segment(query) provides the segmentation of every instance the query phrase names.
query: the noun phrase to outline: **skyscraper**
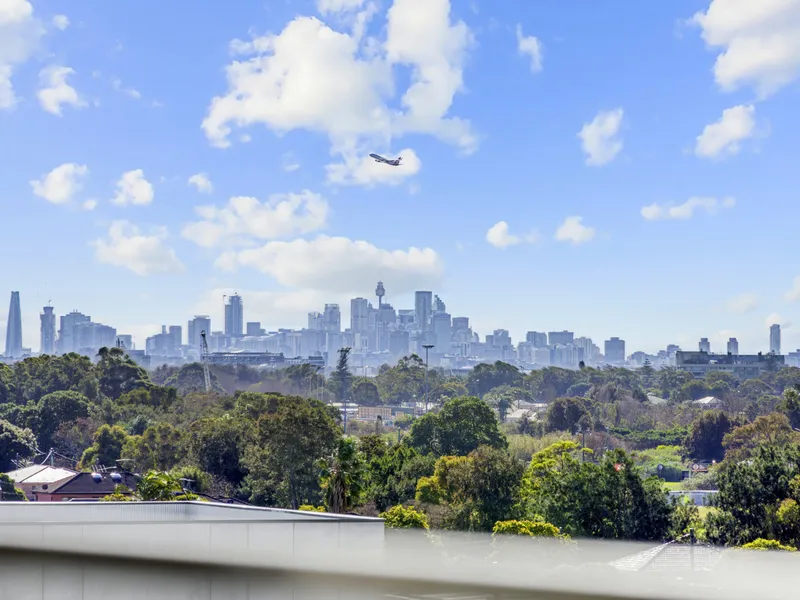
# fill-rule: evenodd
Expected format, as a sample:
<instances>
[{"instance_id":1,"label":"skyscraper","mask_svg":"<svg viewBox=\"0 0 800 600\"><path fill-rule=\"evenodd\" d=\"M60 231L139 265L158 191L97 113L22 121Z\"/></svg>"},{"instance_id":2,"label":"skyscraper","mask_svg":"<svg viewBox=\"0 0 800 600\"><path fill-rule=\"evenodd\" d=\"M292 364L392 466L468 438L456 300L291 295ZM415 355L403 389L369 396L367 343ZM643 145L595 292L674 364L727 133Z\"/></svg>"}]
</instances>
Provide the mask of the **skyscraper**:
<instances>
[{"instance_id":1,"label":"skyscraper","mask_svg":"<svg viewBox=\"0 0 800 600\"><path fill-rule=\"evenodd\" d=\"M415 291L415 319L417 330L425 332L429 331L433 300L431 291Z\"/></svg>"},{"instance_id":2,"label":"skyscraper","mask_svg":"<svg viewBox=\"0 0 800 600\"><path fill-rule=\"evenodd\" d=\"M737 338L730 338L727 344L727 353L735 356L739 354L739 347Z\"/></svg>"},{"instance_id":3,"label":"skyscraper","mask_svg":"<svg viewBox=\"0 0 800 600\"><path fill-rule=\"evenodd\" d=\"M776 354L780 354L781 350L781 328L779 324L774 324L770 326L770 352L774 352Z\"/></svg>"},{"instance_id":4,"label":"skyscraper","mask_svg":"<svg viewBox=\"0 0 800 600\"><path fill-rule=\"evenodd\" d=\"M369 317L371 306L368 300L364 298L353 298L351 301L351 323L350 328L353 333L366 333L369 329Z\"/></svg>"},{"instance_id":5,"label":"skyscraper","mask_svg":"<svg viewBox=\"0 0 800 600\"><path fill-rule=\"evenodd\" d=\"M200 349L202 344L201 331L205 331L209 337L211 334L211 321L209 317L205 315L196 315L193 319L188 322L187 335L188 333L187 343L196 349Z\"/></svg>"},{"instance_id":6,"label":"skyscraper","mask_svg":"<svg viewBox=\"0 0 800 600\"><path fill-rule=\"evenodd\" d=\"M228 301L225 307L225 335L234 338L243 336L244 329L243 306L241 296L235 294L228 297Z\"/></svg>"},{"instance_id":7,"label":"skyscraper","mask_svg":"<svg viewBox=\"0 0 800 600\"><path fill-rule=\"evenodd\" d=\"M711 351L711 347L708 338L701 338L698 345L699 349L699 351L709 353L710 355Z\"/></svg>"},{"instance_id":8,"label":"skyscraper","mask_svg":"<svg viewBox=\"0 0 800 600\"><path fill-rule=\"evenodd\" d=\"M608 363L613 364L623 364L625 361L625 341L617 337L612 337L604 343L605 358Z\"/></svg>"},{"instance_id":9,"label":"skyscraper","mask_svg":"<svg viewBox=\"0 0 800 600\"><path fill-rule=\"evenodd\" d=\"M19 291L12 291L11 296L8 314L6 334L5 356L13 358L19 358L22 354L22 327Z\"/></svg>"},{"instance_id":10,"label":"skyscraper","mask_svg":"<svg viewBox=\"0 0 800 600\"><path fill-rule=\"evenodd\" d=\"M55 355L56 331L56 319L53 306L44 306L43 312L40 316L40 354Z\"/></svg>"}]
</instances>

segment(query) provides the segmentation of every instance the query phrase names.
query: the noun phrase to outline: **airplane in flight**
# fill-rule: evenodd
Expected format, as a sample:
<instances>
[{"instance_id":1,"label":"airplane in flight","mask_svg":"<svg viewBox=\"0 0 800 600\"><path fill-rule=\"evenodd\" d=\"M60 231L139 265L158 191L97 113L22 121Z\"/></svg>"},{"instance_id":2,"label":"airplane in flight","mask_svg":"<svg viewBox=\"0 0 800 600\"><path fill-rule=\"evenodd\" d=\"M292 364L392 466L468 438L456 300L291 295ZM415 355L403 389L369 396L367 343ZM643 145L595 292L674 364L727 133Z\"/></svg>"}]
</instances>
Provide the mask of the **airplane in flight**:
<instances>
[{"instance_id":1,"label":"airplane in flight","mask_svg":"<svg viewBox=\"0 0 800 600\"><path fill-rule=\"evenodd\" d=\"M386 164L392 166L400 166L402 158L401 156L396 159L387 159L377 154L371 153L373 154L368 155L377 162Z\"/></svg>"}]
</instances>

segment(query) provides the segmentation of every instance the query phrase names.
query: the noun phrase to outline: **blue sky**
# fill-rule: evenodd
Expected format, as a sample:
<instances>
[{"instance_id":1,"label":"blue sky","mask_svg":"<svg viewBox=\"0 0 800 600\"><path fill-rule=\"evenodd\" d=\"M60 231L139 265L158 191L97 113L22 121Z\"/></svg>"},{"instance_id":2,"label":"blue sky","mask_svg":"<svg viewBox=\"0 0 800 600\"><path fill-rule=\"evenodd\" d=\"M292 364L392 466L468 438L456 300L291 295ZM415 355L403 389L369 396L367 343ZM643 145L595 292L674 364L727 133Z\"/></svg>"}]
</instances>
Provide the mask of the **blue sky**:
<instances>
[{"instance_id":1,"label":"blue sky","mask_svg":"<svg viewBox=\"0 0 800 600\"><path fill-rule=\"evenodd\" d=\"M800 293L792 244L797 226L800 42L800 0L711 0L664 3L574 1L567 11L562 3L425 0L335 0L235 3L236 10L214 3L190 10L185 3L0 0L0 199L6 256L0 267L0 336L8 291L21 291L26 345L38 348L38 311L51 298L58 315L76 308L143 341L163 324L184 324L193 314L207 313L220 325L223 295L236 290L244 296L246 320L258 320L268 328L305 326L307 312L338 301L347 317L350 296L371 296L380 277L395 308L410 307L413 289L434 289L454 316L469 316L480 335L506 327L517 341L528 330L571 329L600 343L614 334L628 340L628 350L656 351L673 342L692 349L701 335L718 351L729 336L738 336L742 351L765 350L770 321L784 324L784 350L800 347L793 322ZM401 168L378 165L365 156L374 151L405 157Z\"/></svg>"}]
</instances>

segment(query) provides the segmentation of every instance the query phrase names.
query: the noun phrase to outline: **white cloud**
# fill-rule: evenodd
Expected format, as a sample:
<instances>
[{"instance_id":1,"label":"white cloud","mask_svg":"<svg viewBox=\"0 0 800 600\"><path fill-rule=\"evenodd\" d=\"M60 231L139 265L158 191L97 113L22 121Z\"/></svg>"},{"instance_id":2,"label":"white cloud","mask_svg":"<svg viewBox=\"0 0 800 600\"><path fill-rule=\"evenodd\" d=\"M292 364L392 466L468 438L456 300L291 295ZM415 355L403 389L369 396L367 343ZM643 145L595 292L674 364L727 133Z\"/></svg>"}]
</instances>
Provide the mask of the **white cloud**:
<instances>
[{"instance_id":1,"label":"white cloud","mask_svg":"<svg viewBox=\"0 0 800 600\"><path fill-rule=\"evenodd\" d=\"M318 231L326 226L329 210L327 201L321 195L305 190L301 193L272 195L264 204L251 197L232 197L226 207L203 206L194 209L203 220L188 224L181 232L184 237L203 247L214 247L222 245L245 245L255 240L269 240Z\"/></svg>"},{"instance_id":2,"label":"white cloud","mask_svg":"<svg viewBox=\"0 0 800 600\"><path fill-rule=\"evenodd\" d=\"M355 11L362 8L365 3L365 0L317 0L316 5L319 12L324 15L331 14Z\"/></svg>"},{"instance_id":3,"label":"white cloud","mask_svg":"<svg viewBox=\"0 0 800 600\"><path fill-rule=\"evenodd\" d=\"M135 99L141 99L141 93L137 89L130 87L123 87L122 81L118 78L114 78L111 83L114 90Z\"/></svg>"},{"instance_id":4,"label":"white cloud","mask_svg":"<svg viewBox=\"0 0 800 600\"><path fill-rule=\"evenodd\" d=\"M65 15L55 15L52 19L53 26L62 31L66 30L69 26L70 22L69 18Z\"/></svg>"},{"instance_id":5,"label":"white cloud","mask_svg":"<svg viewBox=\"0 0 800 600\"><path fill-rule=\"evenodd\" d=\"M84 108L88 103L81 99L77 91L67 83L67 78L75 72L72 68L61 66L51 66L41 70L39 77L40 81L40 88L37 94L40 104L45 111L58 116L62 116L62 105L68 105L74 108Z\"/></svg>"},{"instance_id":6,"label":"white cloud","mask_svg":"<svg viewBox=\"0 0 800 600\"><path fill-rule=\"evenodd\" d=\"M148 235L142 233L138 227L126 221L114 221L110 226L107 238L95 240L92 245L95 249L95 258L99 262L127 269L141 276L156 274L177 273L183 271L183 266L176 256L174 250L164 245L167 235L166 229L158 228Z\"/></svg>"},{"instance_id":7,"label":"white cloud","mask_svg":"<svg viewBox=\"0 0 800 600\"><path fill-rule=\"evenodd\" d=\"M95 199L88 199L82 204L82 208L87 211L91 211L95 209L98 205L98 201Z\"/></svg>"},{"instance_id":8,"label":"white cloud","mask_svg":"<svg viewBox=\"0 0 800 600\"><path fill-rule=\"evenodd\" d=\"M766 317L764 323L768 327L774 324L780 325L782 329L789 329L792 325L791 321L789 321L776 312L773 312Z\"/></svg>"},{"instance_id":9,"label":"white cloud","mask_svg":"<svg viewBox=\"0 0 800 600\"><path fill-rule=\"evenodd\" d=\"M282 162L282 169L287 172L292 172L300 168L300 164L296 160L291 152L288 152L283 155Z\"/></svg>"},{"instance_id":10,"label":"white cloud","mask_svg":"<svg viewBox=\"0 0 800 600\"><path fill-rule=\"evenodd\" d=\"M530 57L530 67L532 72L535 73L542 71L542 45L538 38L534 36L523 36L522 28L519 23L516 28L516 35L519 54Z\"/></svg>"},{"instance_id":11,"label":"white cloud","mask_svg":"<svg viewBox=\"0 0 800 600\"><path fill-rule=\"evenodd\" d=\"M538 241L539 237L537 233L533 232L524 237L522 237L510 233L509 224L505 221L500 221L488 229L485 238L488 243L497 248L504 248L520 244L524 242L530 243L534 243Z\"/></svg>"},{"instance_id":12,"label":"white cloud","mask_svg":"<svg viewBox=\"0 0 800 600\"><path fill-rule=\"evenodd\" d=\"M38 180L33 180L29 182L33 190L34 194L54 204L66 204L82 189L82 180L88 173L88 166L71 163L64 163L51 171Z\"/></svg>"},{"instance_id":13,"label":"white cloud","mask_svg":"<svg viewBox=\"0 0 800 600\"><path fill-rule=\"evenodd\" d=\"M699 158L717 158L721 156L737 154L740 150L740 143L754 135L755 129L755 107L751 105L739 105L724 110L720 119L714 123L707 125L697 138L695 153Z\"/></svg>"},{"instance_id":14,"label":"white cloud","mask_svg":"<svg viewBox=\"0 0 800 600\"><path fill-rule=\"evenodd\" d=\"M213 186L211 182L206 173L198 173L191 176L188 180L188 184L194 186L200 193L204 193L209 194L213 192Z\"/></svg>"},{"instance_id":15,"label":"white cloud","mask_svg":"<svg viewBox=\"0 0 800 600\"><path fill-rule=\"evenodd\" d=\"M565 220L558 228L555 234L556 241L569 242L576 246L591 241L594 237L596 232L594 228L583 225L581 216L568 216Z\"/></svg>"},{"instance_id":16,"label":"white cloud","mask_svg":"<svg viewBox=\"0 0 800 600\"><path fill-rule=\"evenodd\" d=\"M327 177L328 182L344 185L358 185L371 187L377 184L398 185L419 172L421 168L421 161L413 150L407 148L402 150L397 154L404 159L399 166L395 167L380 163L367 156L347 152L342 155L344 162L326 165Z\"/></svg>"},{"instance_id":17,"label":"white cloud","mask_svg":"<svg viewBox=\"0 0 800 600\"><path fill-rule=\"evenodd\" d=\"M717 214L720 208L730 208L734 207L736 203L735 198L731 197L726 197L720 200L713 197L691 197L685 203L678 205L662 204L654 203L648 206L642 207L640 212L643 218L647 220L683 220L691 218L697 210L704 210L707 214L712 215Z\"/></svg>"},{"instance_id":18,"label":"white cloud","mask_svg":"<svg viewBox=\"0 0 800 600\"><path fill-rule=\"evenodd\" d=\"M785 295L785 299L792 302L800 300L800 275L794 278L792 287Z\"/></svg>"},{"instance_id":19,"label":"white cloud","mask_svg":"<svg viewBox=\"0 0 800 600\"><path fill-rule=\"evenodd\" d=\"M119 206L132 205L146 205L152 203L154 196L154 189L152 185L145 177L142 169L136 169L124 173L116 184L117 191L111 202Z\"/></svg>"},{"instance_id":20,"label":"white cloud","mask_svg":"<svg viewBox=\"0 0 800 600\"><path fill-rule=\"evenodd\" d=\"M618 137L623 119L624 112L622 108L599 112L591 122L584 124L578 135L582 142L582 149L587 156L585 164L593 166L601 166L614 160L623 147L623 141Z\"/></svg>"},{"instance_id":21,"label":"white cloud","mask_svg":"<svg viewBox=\"0 0 800 600\"><path fill-rule=\"evenodd\" d=\"M40 21L35 17L32 4L27 0L1 0L0 5L0 109L8 109L13 107L17 101L12 82L13 70L15 66L25 63L37 48L45 31Z\"/></svg>"},{"instance_id":22,"label":"white cloud","mask_svg":"<svg viewBox=\"0 0 800 600\"><path fill-rule=\"evenodd\" d=\"M262 124L278 132L305 129L327 134L336 152L355 149L366 143L388 147L392 138L413 133L433 135L468 152L476 148L477 140L468 121L448 115L454 96L463 86L463 66L467 51L474 38L465 23L451 21L449 0L395 0L387 15L387 37L382 46L373 38L363 39L357 31L351 34L335 31L315 17L296 17L278 35L268 34L248 42L233 40L232 51L252 55L249 59L233 61L226 69L228 86L227 94L213 98L202 126L211 144L220 147L228 146L232 128ZM410 85L400 98L400 109L395 108L394 66L404 66L410 69Z\"/></svg>"},{"instance_id":23,"label":"white cloud","mask_svg":"<svg viewBox=\"0 0 800 600\"><path fill-rule=\"evenodd\" d=\"M442 261L433 249L412 247L407 250L385 250L365 241L357 241L342 237L320 236L312 240L274 241L261 247L223 254L217 265L229 269L236 266L250 267L271 276L279 283L289 288L318 290L335 293L355 293L375 284L376 280L390 281L395 294L400 294L440 283L443 272Z\"/></svg>"},{"instance_id":24,"label":"white cloud","mask_svg":"<svg viewBox=\"0 0 800 600\"><path fill-rule=\"evenodd\" d=\"M716 81L722 90L731 91L747 86L752 86L762 98L771 95L795 80L800 72L800 0L711 0L707 11L694 14L692 22L702 28L702 37L710 47L721 49L713 68Z\"/></svg>"},{"instance_id":25,"label":"white cloud","mask_svg":"<svg viewBox=\"0 0 800 600\"><path fill-rule=\"evenodd\" d=\"M742 314L750 312L756 309L759 304L759 300L757 294L745 293L731 299L728 303L728 309L731 313L738 314Z\"/></svg>"}]
</instances>

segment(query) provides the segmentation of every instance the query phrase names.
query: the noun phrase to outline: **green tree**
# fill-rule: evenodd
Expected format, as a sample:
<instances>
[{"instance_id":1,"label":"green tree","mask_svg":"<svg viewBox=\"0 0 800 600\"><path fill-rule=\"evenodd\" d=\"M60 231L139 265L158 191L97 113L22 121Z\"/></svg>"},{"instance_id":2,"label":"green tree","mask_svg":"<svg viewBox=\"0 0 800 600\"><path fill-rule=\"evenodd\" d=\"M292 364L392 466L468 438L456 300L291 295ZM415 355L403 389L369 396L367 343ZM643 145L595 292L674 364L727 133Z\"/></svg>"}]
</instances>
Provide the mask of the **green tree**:
<instances>
[{"instance_id":1,"label":"green tree","mask_svg":"<svg viewBox=\"0 0 800 600\"><path fill-rule=\"evenodd\" d=\"M63 424L72 422L80 418L85 418L89 416L90 403L84 395L74 391L57 391L43 396L36 405L39 421L37 429L37 435L39 447L44 450L49 449L53 444L53 437L57 429Z\"/></svg>"},{"instance_id":2,"label":"green tree","mask_svg":"<svg viewBox=\"0 0 800 600\"><path fill-rule=\"evenodd\" d=\"M793 478L800 474L800 450L796 444L780 448L771 444L757 447L750 460L738 462L725 461L719 466L717 476L718 493L713 497L713 504L718 510L709 514L706 520L706 535L712 543L739 546L760 538L772 538L781 530L775 518L783 500L800 494L800 485L792 486Z\"/></svg>"},{"instance_id":3,"label":"green tree","mask_svg":"<svg viewBox=\"0 0 800 600\"><path fill-rule=\"evenodd\" d=\"M136 495L143 501L170 501L175 499L178 494L183 490L179 480L169 473L154 470L146 472L137 483Z\"/></svg>"},{"instance_id":4,"label":"green tree","mask_svg":"<svg viewBox=\"0 0 800 600\"><path fill-rule=\"evenodd\" d=\"M738 425L738 421L732 421L723 411L705 411L694 420L684 444L687 455L695 459L721 461L724 455L723 439L732 429Z\"/></svg>"},{"instance_id":5,"label":"green tree","mask_svg":"<svg viewBox=\"0 0 800 600\"><path fill-rule=\"evenodd\" d=\"M360 504L363 497L364 489L366 485L366 475L363 457L358 450L356 439L344 437L339 439L335 452L321 462L320 484L323 491L327 511L333 513L347 513Z\"/></svg>"},{"instance_id":6,"label":"green tree","mask_svg":"<svg viewBox=\"0 0 800 600\"><path fill-rule=\"evenodd\" d=\"M0 420L0 472L13 470L15 467L12 461L16 459L25 459L31 457L34 453L36 444L34 435L32 431L18 427L5 420Z\"/></svg>"},{"instance_id":7,"label":"green tree","mask_svg":"<svg viewBox=\"0 0 800 600\"><path fill-rule=\"evenodd\" d=\"M383 442L383 451L369 442L365 444L362 437L361 446L367 458L369 478L368 499L375 503L377 510L384 511L395 505L403 504L414 499L418 479L433 475L436 459L433 455L420 453L405 444L396 444L390 447Z\"/></svg>"},{"instance_id":8,"label":"green tree","mask_svg":"<svg viewBox=\"0 0 800 600\"><path fill-rule=\"evenodd\" d=\"M327 407L318 401L286 396L278 402L275 411L261 416L256 424L255 443L248 448L246 462L250 472L248 482L253 500L271 498L276 504L296 509L302 504L317 504L321 496L317 466L320 459L329 456L336 449L341 432Z\"/></svg>"},{"instance_id":9,"label":"green tree","mask_svg":"<svg viewBox=\"0 0 800 600\"><path fill-rule=\"evenodd\" d=\"M237 486L245 475L245 470L242 464L245 443L242 422L228 415L217 418L208 418L197 421L190 426L187 433L187 447L189 455L193 462L204 471L222 478Z\"/></svg>"},{"instance_id":10,"label":"green tree","mask_svg":"<svg viewBox=\"0 0 800 600\"><path fill-rule=\"evenodd\" d=\"M81 458L80 465L82 469L90 469L97 465L101 465L110 468L116 466L116 462L121 456L121 452L127 438L127 434L123 428L117 425L111 426L106 424L98 428L93 437L93 442L91 446L85 450Z\"/></svg>"},{"instance_id":11,"label":"green tree","mask_svg":"<svg viewBox=\"0 0 800 600\"><path fill-rule=\"evenodd\" d=\"M665 539L670 528L673 508L660 480L655 478L644 479L629 455L620 449L608 452L596 463L579 461L576 456L580 447L572 442L559 442L534 455L523 479L518 510L528 518L542 518L570 535L614 539L647 540L655 541Z\"/></svg>"},{"instance_id":12,"label":"green tree","mask_svg":"<svg viewBox=\"0 0 800 600\"><path fill-rule=\"evenodd\" d=\"M481 363L475 366L469 374L467 381L467 386L470 391L481 398L492 390L501 386L518 387L523 384L523 375L518 368L502 361L497 361L493 364Z\"/></svg>"},{"instance_id":13,"label":"green tree","mask_svg":"<svg viewBox=\"0 0 800 600\"><path fill-rule=\"evenodd\" d=\"M134 389L147 387L149 383L149 378L145 370L139 366L119 348L104 348L99 349L98 356L99 360L96 367L98 374L98 383L101 394L108 398L117 399L124 394Z\"/></svg>"},{"instance_id":14,"label":"green tree","mask_svg":"<svg viewBox=\"0 0 800 600\"><path fill-rule=\"evenodd\" d=\"M798 434L792 429L789 419L785 414L775 413L769 415L757 417L753 422L735 428L724 436L722 444L725 449L725 458L734 461L740 461L749 458L757 447L761 445L770 445L783 446L800 441Z\"/></svg>"},{"instance_id":15,"label":"green tree","mask_svg":"<svg viewBox=\"0 0 800 600\"><path fill-rule=\"evenodd\" d=\"M354 402L361 406L377 406L381 404L380 394L377 385L370 379L369 378L356 378L352 386L352 397Z\"/></svg>"},{"instance_id":16,"label":"green tree","mask_svg":"<svg viewBox=\"0 0 800 600\"><path fill-rule=\"evenodd\" d=\"M407 438L409 445L424 453L432 453L438 456L450 455L455 456L464 456L483 445L499 448L507 448L507 440L499 429L498 421L490 407L477 397L462 397L447 401L439 413L427 413L415 421Z\"/></svg>"},{"instance_id":17,"label":"green tree","mask_svg":"<svg viewBox=\"0 0 800 600\"><path fill-rule=\"evenodd\" d=\"M547 432L560 431L567 431L574 432L577 427L588 428L592 428L592 419L588 401L583 398L567 398L563 397L555 400L548 408L545 419Z\"/></svg>"}]
</instances>

